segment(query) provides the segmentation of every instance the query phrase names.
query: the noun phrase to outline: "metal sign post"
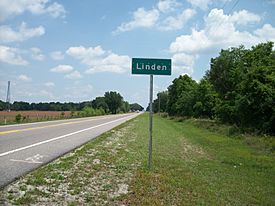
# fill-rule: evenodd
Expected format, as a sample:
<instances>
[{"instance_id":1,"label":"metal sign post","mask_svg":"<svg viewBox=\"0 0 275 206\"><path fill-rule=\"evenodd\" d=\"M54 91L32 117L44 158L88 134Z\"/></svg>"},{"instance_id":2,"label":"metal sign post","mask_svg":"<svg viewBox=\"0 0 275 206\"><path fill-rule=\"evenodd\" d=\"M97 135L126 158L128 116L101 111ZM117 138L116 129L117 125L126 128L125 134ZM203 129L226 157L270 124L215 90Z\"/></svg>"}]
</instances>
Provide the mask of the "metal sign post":
<instances>
[{"instance_id":1,"label":"metal sign post","mask_svg":"<svg viewBox=\"0 0 275 206\"><path fill-rule=\"evenodd\" d=\"M151 73L150 78L150 96L149 100L150 100L149 106L150 110L149 119L149 155L148 164L148 168L151 169L152 161L152 125L153 127L152 122L152 109L153 93L153 76Z\"/></svg>"},{"instance_id":2,"label":"metal sign post","mask_svg":"<svg viewBox=\"0 0 275 206\"><path fill-rule=\"evenodd\" d=\"M132 74L141 74L150 75L150 88L149 107L150 111L149 118L149 148L148 165L148 169L152 169L152 129L153 127L152 122L153 118L152 114L153 110L152 106L153 98L153 75L171 75L171 59L158 59L138 58L132 58Z\"/></svg>"}]
</instances>

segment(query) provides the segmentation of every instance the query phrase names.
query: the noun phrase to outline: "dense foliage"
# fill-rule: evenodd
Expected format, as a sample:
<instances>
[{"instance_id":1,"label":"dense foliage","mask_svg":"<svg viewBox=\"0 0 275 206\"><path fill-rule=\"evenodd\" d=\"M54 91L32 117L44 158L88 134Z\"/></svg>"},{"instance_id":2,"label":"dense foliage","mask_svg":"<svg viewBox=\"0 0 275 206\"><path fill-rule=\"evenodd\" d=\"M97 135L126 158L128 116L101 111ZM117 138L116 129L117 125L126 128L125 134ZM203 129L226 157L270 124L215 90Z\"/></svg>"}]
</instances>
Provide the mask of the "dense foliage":
<instances>
[{"instance_id":1,"label":"dense foliage","mask_svg":"<svg viewBox=\"0 0 275 206\"><path fill-rule=\"evenodd\" d=\"M125 113L130 111L130 104L126 101L124 101L122 96L119 93L112 91L104 93L106 94L102 97L96 97L94 100L77 103L71 103L73 102L66 103L54 102L34 103L30 103L21 101L17 101L13 102L10 106L11 110L20 111L32 110L43 111L81 111L86 114L83 116L89 116L105 114L111 113L114 114L122 112ZM4 111L7 107L6 103L0 100L0 111Z\"/></svg>"},{"instance_id":2,"label":"dense foliage","mask_svg":"<svg viewBox=\"0 0 275 206\"><path fill-rule=\"evenodd\" d=\"M250 49L246 49L243 45L237 48L232 48L225 50L221 50L219 56L211 59L210 68L202 80L198 83L187 75L180 76L174 80L168 88L167 92L158 93L158 98L154 102L154 112L158 111L159 94L167 93L167 99L164 99L165 102L160 102L162 106L160 111L168 112L169 115L177 116L196 117L205 117L218 119L223 122L236 124L241 128L249 128L255 131L260 131L266 133L275 133L275 52L273 49L273 42L268 42L254 46Z\"/></svg>"},{"instance_id":3,"label":"dense foliage","mask_svg":"<svg viewBox=\"0 0 275 206\"><path fill-rule=\"evenodd\" d=\"M130 110L133 111L143 111L144 108L140 105L137 103L132 103L134 104L130 104Z\"/></svg>"}]
</instances>

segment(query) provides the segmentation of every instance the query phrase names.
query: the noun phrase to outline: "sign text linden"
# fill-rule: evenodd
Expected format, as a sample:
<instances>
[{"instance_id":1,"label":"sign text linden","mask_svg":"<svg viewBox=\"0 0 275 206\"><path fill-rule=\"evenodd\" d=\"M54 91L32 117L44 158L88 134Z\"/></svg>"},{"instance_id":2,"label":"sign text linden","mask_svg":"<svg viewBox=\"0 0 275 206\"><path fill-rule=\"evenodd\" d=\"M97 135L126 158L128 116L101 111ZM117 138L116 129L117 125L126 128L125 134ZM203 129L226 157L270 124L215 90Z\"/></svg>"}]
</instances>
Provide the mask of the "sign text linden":
<instances>
[{"instance_id":1,"label":"sign text linden","mask_svg":"<svg viewBox=\"0 0 275 206\"><path fill-rule=\"evenodd\" d=\"M139 58L132 58L132 74L140 74L165 75L171 75L171 59L157 59Z\"/></svg>"}]
</instances>

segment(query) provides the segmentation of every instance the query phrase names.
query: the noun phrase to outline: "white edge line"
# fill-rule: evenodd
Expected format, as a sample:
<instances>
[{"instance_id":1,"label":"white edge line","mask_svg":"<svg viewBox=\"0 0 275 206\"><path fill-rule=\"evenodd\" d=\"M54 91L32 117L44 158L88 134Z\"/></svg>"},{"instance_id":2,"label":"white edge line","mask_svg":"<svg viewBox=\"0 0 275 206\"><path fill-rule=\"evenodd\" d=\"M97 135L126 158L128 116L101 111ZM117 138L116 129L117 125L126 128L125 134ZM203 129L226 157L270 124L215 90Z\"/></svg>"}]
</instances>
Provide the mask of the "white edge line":
<instances>
[{"instance_id":1,"label":"white edge line","mask_svg":"<svg viewBox=\"0 0 275 206\"><path fill-rule=\"evenodd\" d=\"M19 148L9 151L5 152L0 154L0 157L4 156L20 151L31 148L37 146L54 141L67 137L73 135L89 130L106 125L119 121L120 121L129 117L128 115L127 117L125 117L115 120L105 123L91 127L84 129L71 133L57 137L40 142L36 143L23 147Z\"/></svg>"}]
</instances>

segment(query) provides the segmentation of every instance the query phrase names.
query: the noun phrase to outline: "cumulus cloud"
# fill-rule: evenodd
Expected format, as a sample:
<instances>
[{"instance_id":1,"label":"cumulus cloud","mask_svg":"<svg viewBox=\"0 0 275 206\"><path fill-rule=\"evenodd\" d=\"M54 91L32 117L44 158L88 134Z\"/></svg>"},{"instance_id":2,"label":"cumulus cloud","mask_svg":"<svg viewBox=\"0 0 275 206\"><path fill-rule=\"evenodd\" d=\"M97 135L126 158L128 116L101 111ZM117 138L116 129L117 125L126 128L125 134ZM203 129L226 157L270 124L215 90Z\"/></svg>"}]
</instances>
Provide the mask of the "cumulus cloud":
<instances>
[{"instance_id":1,"label":"cumulus cloud","mask_svg":"<svg viewBox=\"0 0 275 206\"><path fill-rule=\"evenodd\" d=\"M185 9L187 10L183 10L182 13L175 17L171 16L166 18L161 24L159 27L159 29L164 31L173 30L182 29L185 24L196 14L196 11L193 9Z\"/></svg>"},{"instance_id":2,"label":"cumulus cloud","mask_svg":"<svg viewBox=\"0 0 275 206\"><path fill-rule=\"evenodd\" d=\"M86 73L109 72L118 73L122 73L128 70L129 70L130 64L130 57L125 55L119 55L114 53L110 51L106 51L99 46L86 48L82 46L78 46L80 47L70 47L65 53L76 59L78 59L84 64L89 66L89 68L90 69L86 70Z\"/></svg>"},{"instance_id":3,"label":"cumulus cloud","mask_svg":"<svg viewBox=\"0 0 275 206\"><path fill-rule=\"evenodd\" d=\"M0 3L0 22L5 20L11 17L19 15L27 11L31 13L36 15L43 14L48 14L55 18L60 16L64 17L66 13L65 8L60 4L56 2L50 3L50 1L48 0L1 0Z\"/></svg>"},{"instance_id":4,"label":"cumulus cloud","mask_svg":"<svg viewBox=\"0 0 275 206\"><path fill-rule=\"evenodd\" d=\"M71 47L66 51L66 55L67 54L77 59L80 59L82 63L90 65L91 64L96 64L95 60L96 61L98 57L103 56L106 52L101 47L101 46L92 47L86 48L82 46L77 46L79 47Z\"/></svg>"},{"instance_id":5,"label":"cumulus cloud","mask_svg":"<svg viewBox=\"0 0 275 206\"><path fill-rule=\"evenodd\" d=\"M27 24L25 22L21 22L23 23L19 26L18 31L13 30L11 27L6 25L0 26L0 41L3 42L21 42L29 39L35 37L45 34L45 30L43 26L41 26L34 28L28 28Z\"/></svg>"},{"instance_id":6,"label":"cumulus cloud","mask_svg":"<svg viewBox=\"0 0 275 206\"><path fill-rule=\"evenodd\" d=\"M59 65L50 69L51 72L60 73L69 73L73 71L75 69L70 65Z\"/></svg>"},{"instance_id":7,"label":"cumulus cloud","mask_svg":"<svg viewBox=\"0 0 275 206\"><path fill-rule=\"evenodd\" d=\"M47 82L44 84L45 86L50 88L55 87L55 86L54 82Z\"/></svg>"},{"instance_id":8,"label":"cumulus cloud","mask_svg":"<svg viewBox=\"0 0 275 206\"><path fill-rule=\"evenodd\" d=\"M188 55L184 53L177 53L172 56L173 71L176 73L186 74L186 73L190 75L193 73L194 65L195 65L195 61L197 57L196 55Z\"/></svg>"},{"instance_id":9,"label":"cumulus cloud","mask_svg":"<svg viewBox=\"0 0 275 206\"><path fill-rule=\"evenodd\" d=\"M53 51L55 52L51 52L50 55L53 60L63 60L64 58L64 54L60 51Z\"/></svg>"},{"instance_id":10,"label":"cumulus cloud","mask_svg":"<svg viewBox=\"0 0 275 206\"><path fill-rule=\"evenodd\" d=\"M255 30L254 33L256 35L260 38L264 40L262 41L271 41L275 42L275 28L271 26L273 25L267 24L265 24L262 28Z\"/></svg>"},{"instance_id":11,"label":"cumulus cloud","mask_svg":"<svg viewBox=\"0 0 275 206\"><path fill-rule=\"evenodd\" d=\"M32 58L39 61L43 61L45 58L45 57L42 53L42 51L38 48L34 47L30 49Z\"/></svg>"},{"instance_id":12,"label":"cumulus cloud","mask_svg":"<svg viewBox=\"0 0 275 206\"><path fill-rule=\"evenodd\" d=\"M78 79L82 78L82 76L79 71L74 71L70 73L65 75L65 78L68 79Z\"/></svg>"},{"instance_id":13,"label":"cumulus cloud","mask_svg":"<svg viewBox=\"0 0 275 206\"><path fill-rule=\"evenodd\" d=\"M26 65L29 63L26 60L21 57L20 53L21 53L19 49L11 47L4 46L0 45L0 61L8 64L17 65Z\"/></svg>"},{"instance_id":14,"label":"cumulus cloud","mask_svg":"<svg viewBox=\"0 0 275 206\"><path fill-rule=\"evenodd\" d=\"M197 7L203 10L207 10L208 9L208 5L212 3L213 0L187 0L188 2L192 4L193 7Z\"/></svg>"},{"instance_id":15,"label":"cumulus cloud","mask_svg":"<svg viewBox=\"0 0 275 206\"><path fill-rule=\"evenodd\" d=\"M65 74L64 77L65 79L69 79L73 80L82 78L82 76L80 72L76 70L74 70L74 68L70 65L58 65L58 66L51 68L50 71L56 73Z\"/></svg>"},{"instance_id":16,"label":"cumulus cloud","mask_svg":"<svg viewBox=\"0 0 275 206\"><path fill-rule=\"evenodd\" d=\"M182 8L182 3L180 3L176 0L161 0L152 8L147 10L144 8L138 8L132 15L132 20L123 23L119 26L117 28L112 34L118 34L124 32L130 31L139 28L153 28L157 29L161 31L166 31L182 29L183 27L197 12L193 9L188 9L182 10L178 8Z\"/></svg>"},{"instance_id":17,"label":"cumulus cloud","mask_svg":"<svg viewBox=\"0 0 275 206\"><path fill-rule=\"evenodd\" d=\"M67 101L71 101L75 99L75 100L79 101L79 99L87 100L91 98L94 94L93 90L93 86L90 84L84 84L84 85L79 82L75 82L74 84L66 88L65 89L66 92L65 93L64 98L67 99L69 100Z\"/></svg>"},{"instance_id":18,"label":"cumulus cloud","mask_svg":"<svg viewBox=\"0 0 275 206\"><path fill-rule=\"evenodd\" d=\"M54 2L54 3L50 5L50 6L46 8L44 13L49 13L52 17L56 18L60 16L63 17L65 17L66 11L64 7L62 7L64 6L56 2Z\"/></svg>"},{"instance_id":19,"label":"cumulus cloud","mask_svg":"<svg viewBox=\"0 0 275 206\"><path fill-rule=\"evenodd\" d=\"M47 90L43 90L43 89L33 94L32 95L32 96L41 97L47 99L54 99L55 98L52 92L51 92Z\"/></svg>"},{"instance_id":20,"label":"cumulus cloud","mask_svg":"<svg viewBox=\"0 0 275 206\"><path fill-rule=\"evenodd\" d=\"M132 20L128 22L123 23L118 27L114 33L119 33L129 31L134 29L143 27L145 28L149 28L155 25L159 17L159 11L156 9L146 10L143 8L138 8L133 14Z\"/></svg>"},{"instance_id":21,"label":"cumulus cloud","mask_svg":"<svg viewBox=\"0 0 275 206\"><path fill-rule=\"evenodd\" d=\"M269 39L270 40L274 39L275 33L270 33L267 35L262 32L267 30L272 32L274 28L270 25L265 25L262 29L258 30L253 33L250 33L246 31L239 31L237 28L238 25L245 25L249 23L259 22L261 18L257 15L244 10L237 12L235 12L231 15L227 15L223 13L223 10L217 9L212 9L208 15L204 20L205 24L203 29L199 30L193 28L191 34L178 36L175 41L170 44L170 51L174 53L181 52L192 54L209 51L215 51L220 48L223 48L235 46L242 44L246 46L251 46L258 43Z\"/></svg>"},{"instance_id":22,"label":"cumulus cloud","mask_svg":"<svg viewBox=\"0 0 275 206\"><path fill-rule=\"evenodd\" d=\"M179 52L191 53L195 53L201 51L203 51L211 46L211 42L210 41L206 35L204 30L200 31L195 30L197 29L192 29L192 33L189 35L182 35L178 37L177 37L175 41L171 43L170 47L170 51L174 53Z\"/></svg>"},{"instance_id":23,"label":"cumulus cloud","mask_svg":"<svg viewBox=\"0 0 275 206\"><path fill-rule=\"evenodd\" d=\"M23 74L21 75L19 75L17 79L25 82L29 82L33 80L28 76Z\"/></svg>"},{"instance_id":24,"label":"cumulus cloud","mask_svg":"<svg viewBox=\"0 0 275 206\"><path fill-rule=\"evenodd\" d=\"M181 4L175 0L160 0L157 5L157 7L161 12L165 12L164 13L173 11L177 8L181 6Z\"/></svg>"},{"instance_id":25,"label":"cumulus cloud","mask_svg":"<svg viewBox=\"0 0 275 206\"><path fill-rule=\"evenodd\" d=\"M234 12L232 16L229 17L232 22L238 25L245 25L251 23L257 23L261 21L261 17L259 15L249 12L246 10L242 10L238 12Z\"/></svg>"}]
</instances>

